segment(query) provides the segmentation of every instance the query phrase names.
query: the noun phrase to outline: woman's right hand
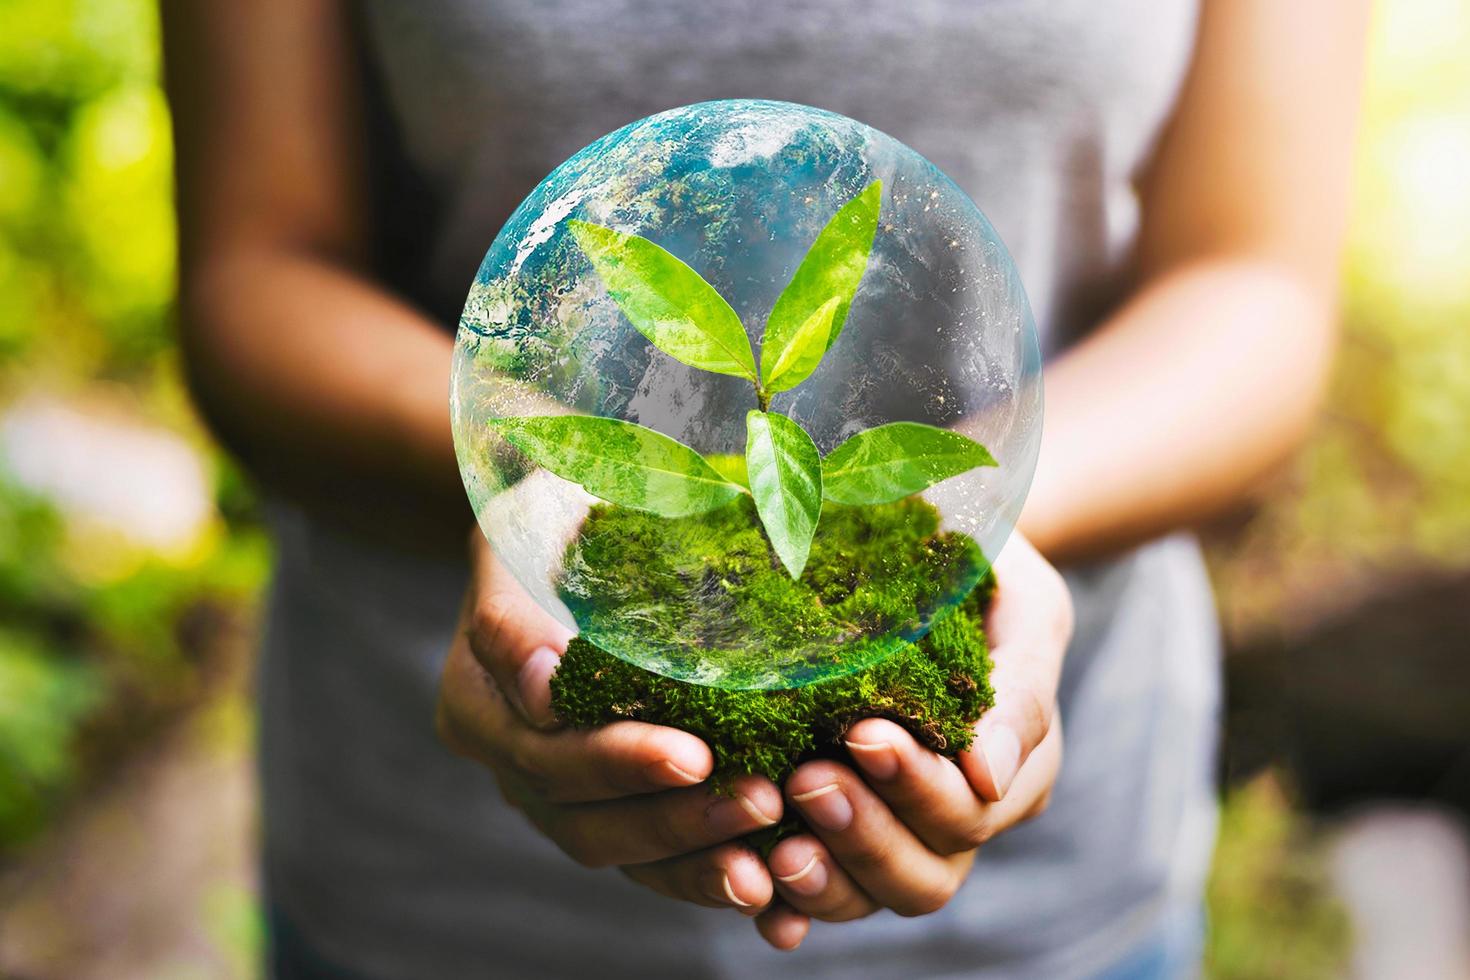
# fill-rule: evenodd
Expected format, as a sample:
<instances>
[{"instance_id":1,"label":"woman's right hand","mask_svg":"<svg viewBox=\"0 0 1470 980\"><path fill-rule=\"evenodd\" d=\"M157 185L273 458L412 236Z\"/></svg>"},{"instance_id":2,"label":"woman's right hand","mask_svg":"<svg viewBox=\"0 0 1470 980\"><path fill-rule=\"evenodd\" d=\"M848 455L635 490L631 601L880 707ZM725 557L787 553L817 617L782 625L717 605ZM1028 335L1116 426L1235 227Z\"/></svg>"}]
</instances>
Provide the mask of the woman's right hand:
<instances>
[{"instance_id":1,"label":"woman's right hand","mask_svg":"<svg viewBox=\"0 0 1470 980\"><path fill-rule=\"evenodd\" d=\"M709 748L695 736L673 728L626 720L588 731L559 729L551 709L549 680L569 639L568 631L532 601L475 530L471 544L472 577L453 644L442 675L436 722L441 737L454 752L484 763L494 773L504 797L571 858L587 867L619 866L631 878L663 894L709 907L734 907L752 916L770 904L774 889L764 862L737 841L746 833L775 824L783 814L783 795L772 782L755 776L737 780L734 796L716 796L704 783L714 764Z\"/></svg>"}]
</instances>

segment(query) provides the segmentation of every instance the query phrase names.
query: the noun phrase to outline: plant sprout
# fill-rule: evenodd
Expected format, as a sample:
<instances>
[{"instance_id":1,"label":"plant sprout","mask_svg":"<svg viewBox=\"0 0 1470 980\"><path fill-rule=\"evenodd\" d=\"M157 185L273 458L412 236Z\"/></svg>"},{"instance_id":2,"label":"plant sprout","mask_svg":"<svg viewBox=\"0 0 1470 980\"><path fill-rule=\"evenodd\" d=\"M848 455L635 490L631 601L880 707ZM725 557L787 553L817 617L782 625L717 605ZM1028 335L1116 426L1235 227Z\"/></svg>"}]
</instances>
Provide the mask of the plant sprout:
<instances>
[{"instance_id":1,"label":"plant sprout","mask_svg":"<svg viewBox=\"0 0 1470 980\"><path fill-rule=\"evenodd\" d=\"M794 388L811 376L838 338L869 261L880 209L882 182L875 181L836 212L817 237L773 307L764 330L758 364L742 322L728 302L693 269L651 240L576 219L568 222L572 235L623 314L658 349L693 368L745 378L751 383L757 408L748 411L745 457L706 457L668 436L635 423L593 416L528 416L498 419L490 422L508 442L534 462L607 502L671 518L707 512L749 493L774 552L792 578L799 578L806 564L824 500L861 507L895 501L974 468L997 465L986 447L956 432L914 422L896 422L858 432L822 459L812 439L796 421L769 409L774 394Z\"/></svg>"}]
</instances>

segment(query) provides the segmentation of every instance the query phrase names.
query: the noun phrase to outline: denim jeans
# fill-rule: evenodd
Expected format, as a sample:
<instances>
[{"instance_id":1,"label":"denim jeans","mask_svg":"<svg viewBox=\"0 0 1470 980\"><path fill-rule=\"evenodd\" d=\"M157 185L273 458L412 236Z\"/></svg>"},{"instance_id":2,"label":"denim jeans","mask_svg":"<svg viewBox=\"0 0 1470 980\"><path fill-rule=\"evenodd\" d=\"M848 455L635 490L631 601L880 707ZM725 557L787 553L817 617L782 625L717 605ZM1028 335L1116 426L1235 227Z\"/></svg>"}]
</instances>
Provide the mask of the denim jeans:
<instances>
[{"instance_id":1,"label":"denim jeans","mask_svg":"<svg viewBox=\"0 0 1470 980\"><path fill-rule=\"evenodd\" d=\"M1205 916L1202 909L1185 909L1171 915L1155 933L1120 962L1098 974L1095 980L1191 980L1201 975L1205 930Z\"/></svg>"}]
</instances>

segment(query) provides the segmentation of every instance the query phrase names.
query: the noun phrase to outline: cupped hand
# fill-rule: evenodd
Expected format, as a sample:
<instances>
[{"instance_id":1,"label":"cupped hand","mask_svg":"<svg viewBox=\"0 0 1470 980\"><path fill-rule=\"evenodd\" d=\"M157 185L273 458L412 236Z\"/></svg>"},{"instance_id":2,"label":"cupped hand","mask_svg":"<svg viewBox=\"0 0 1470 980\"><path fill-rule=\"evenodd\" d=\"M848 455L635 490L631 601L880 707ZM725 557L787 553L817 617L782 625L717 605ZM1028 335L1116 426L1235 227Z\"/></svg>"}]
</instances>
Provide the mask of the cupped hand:
<instances>
[{"instance_id":1,"label":"cupped hand","mask_svg":"<svg viewBox=\"0 0 1470 980\"><path fill-rule=\"evenodd\" d=\"M746 833L775 824L783 814L782 794L772 782L752 776L736 782L733 796L715 796L703 784L714 764L708 747L696 736L671 728L626 720L588 731L560 730L551 711L549 680L568 641L570 632L531 600L476 531L471 544L472 576L457 633L442 675L436 721L441 737L455 752L482 762L494 772L504 797L571 858L586 867L619 866L631 878L663 894L707 906L734 907L753 915L769 904L774 892L767 868L754 853L735 842Z\"/></svg>"},{"instance_id":2,"label":"cupped hand","mask_svg":"<svg viewBox=\"0 0 1470 980\"><path fill-rule=\"evenodd\" d=\"M1059 574L1019 535L1014 535L995 565L997 589L986 621L992 646L994 703L977 725L975 745L952 761L925 748L895 722L874 718L855 723L845 737L852 765L823 760L802 765L785 783L786 798L813 830L780 842L767 860L780 899L758 917L757 928L774 947L791 950L803 940L812 919L843 922L886 908L910 917L935 911L947 903L967 877L978 850L988 840L1045 809L1062 760L1062 732L1055 706L1063 656L1072 632L1071 600Z\"/></svg>"}]
</instances>

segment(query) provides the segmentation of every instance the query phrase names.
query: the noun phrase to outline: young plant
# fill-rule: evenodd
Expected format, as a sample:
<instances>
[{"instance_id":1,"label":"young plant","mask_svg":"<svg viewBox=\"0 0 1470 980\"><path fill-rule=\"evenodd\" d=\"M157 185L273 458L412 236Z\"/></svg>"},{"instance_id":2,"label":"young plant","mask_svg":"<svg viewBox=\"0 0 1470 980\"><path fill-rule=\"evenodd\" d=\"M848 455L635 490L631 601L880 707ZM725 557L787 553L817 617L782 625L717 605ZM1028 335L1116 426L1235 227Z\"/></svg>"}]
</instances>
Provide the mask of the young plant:
<instances>
[{"instance_id":1,"label":"young plant","mask_svg":"<svg viewBox=\"0 0 1470 980\"><path fill-rule=\"evenodd\" d=\"M855 434L822 459L812 439L796 421L769 409L773 394L794 388L809 377L838 338L869 260L880 211L881 181L874 181L829 219L773 307L764 329L758 366L743 324L728 302L693 269L649 239L579 220L568 222L572 235L623 314L656 348L694 368L745 378L751 383L757 407L748 413L745 458L705 457L668 436L634 423L592 416L533 416L498 419L491 423L507 441L539 465L608 502L668 517L688 516L723 506L744 492L750 494L774 552L793 579L801 577L824 500L851 505L873 505L895 501L974 468L997 464L985 447L958 433L914 422L891 423Z\"/></svg>"}]
</instances>

